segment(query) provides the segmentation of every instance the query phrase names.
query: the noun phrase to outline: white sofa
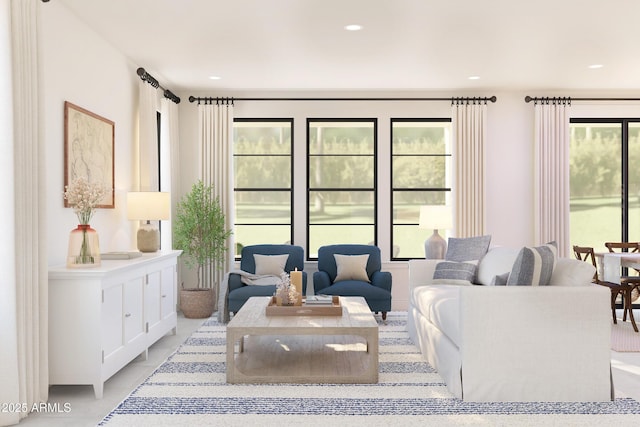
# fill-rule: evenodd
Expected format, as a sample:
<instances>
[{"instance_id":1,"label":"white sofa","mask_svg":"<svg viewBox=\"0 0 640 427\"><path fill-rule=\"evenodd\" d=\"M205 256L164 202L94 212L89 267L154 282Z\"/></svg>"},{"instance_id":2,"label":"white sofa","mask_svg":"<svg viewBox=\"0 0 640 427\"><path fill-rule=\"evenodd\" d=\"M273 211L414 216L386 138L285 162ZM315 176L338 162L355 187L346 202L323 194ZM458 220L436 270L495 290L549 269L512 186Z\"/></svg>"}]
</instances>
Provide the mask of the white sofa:
<instances>
[{"instance_id":1,"label":"white sofa","mask_svg":"<svg viewBox=\"0 0 640 427\"><path fill-rule=\"evenodd\" d=\"M499 247L491 249L479 262L476 282L483 285L463 285L431 284L437 260L409 260L410 302L408 312L408 330L411 338L431 365L437 370L455 396L466 401L611 401L614 392L611 374L610 334L611 330L610 291L605 287L592 284L593 266L575 259L561 258L556 260L549 286L489 286L494 277L510 271L519 249Z\"/></svg>"}]
</instances>

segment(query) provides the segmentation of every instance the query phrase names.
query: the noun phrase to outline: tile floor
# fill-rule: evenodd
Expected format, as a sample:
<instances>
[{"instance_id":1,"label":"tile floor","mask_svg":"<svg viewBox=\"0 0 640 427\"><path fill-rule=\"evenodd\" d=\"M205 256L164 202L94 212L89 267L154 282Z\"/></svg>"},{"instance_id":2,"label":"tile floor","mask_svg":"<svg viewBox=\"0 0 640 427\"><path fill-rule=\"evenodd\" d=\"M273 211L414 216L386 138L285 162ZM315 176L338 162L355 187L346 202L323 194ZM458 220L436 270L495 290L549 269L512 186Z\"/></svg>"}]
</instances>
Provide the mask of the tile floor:
<instances>
[{"instance_id":1,"label":"tile floor","mask_svg":"<svg viewBox=\"0 0 640 427\"><path fill-rule=\"evenodd\" d=\"M147 360L134 360L105 383L104 390L104 395L102 399L95 399L92 386L51 386L49 403L58 403L60 408L67 402L70 406L70 411L66 413L33 413L21 421L19 426L74 427L94 426L99 422L115 407L130 394L135 387L151 374L154 369L160 364L203 323L204 319L187 319L179 315L177 335L166 335L150 348ZM611 351L613 375L616 392L616 397L630 397L640 401L640 353L620 353ZM640 318L639 312L635 318Z\"/></svg>"}]
</instances>

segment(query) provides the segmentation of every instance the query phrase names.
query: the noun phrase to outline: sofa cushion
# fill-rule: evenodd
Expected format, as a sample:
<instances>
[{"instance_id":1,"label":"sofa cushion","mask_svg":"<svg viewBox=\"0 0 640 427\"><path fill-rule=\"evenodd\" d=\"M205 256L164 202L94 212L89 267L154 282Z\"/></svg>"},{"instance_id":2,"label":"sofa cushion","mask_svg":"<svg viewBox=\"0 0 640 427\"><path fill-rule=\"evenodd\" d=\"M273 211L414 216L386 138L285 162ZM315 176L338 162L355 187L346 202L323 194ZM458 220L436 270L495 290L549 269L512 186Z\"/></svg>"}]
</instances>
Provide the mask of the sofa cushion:
<instances>
[{"instance_id":1,"label":"sofa cushion","mask_svg":"<svg viewBox=\"0 0 640 427\"><path fill-rule=\"evenodd\" d=\"M557 247L554 241L546 245L535 247L523 247L520 251L515 261L507 282L507 286L516 285L545 286L549 284L554 267L557 253Z\"/></svg>"},{"instance_id":2,"label":"sofa cushion","mask_svg":"<svg viewBox=\"0 0 640 427\"><path fill-rule=\"evenodd\" d=\"M519 249L508 247L495 247L490 249L480 261L478 266L476 283L483 285L492 285L492 283L497 276L501 276L506 273L507 277L512 268L515 261L519 253Z\"/></svg>"},{"instance_id":3,"label":"sofa cushion","mask_svg":"<svg viewBox=\"0 0 640 427\"><path fill-rule=\"evenodd\" d=\"M567 258L558 258L556 262L549 284L553 286L583 286L591 284L595 273L595 267L589 263L575 259Z\"/></svg>"},{"instance_id":4,"label":"sofa cushion","mask_svg":"<svg viewBox=\"0 0 640 427\"><path fill-rule=\"evenodd\" d=\"M279 276L284 273L284 268L286 264L290 254L270 255L254 254L255 268L255 275L274 275Z\"/></svg>"},{"instance_id":5,"label":"sofa cushion","mask_svg":"<svg viewBox=\"0 0 640 427\"><path fill-rule=\"evenodd\" d=\"M477 265L473 262L456 262L444 261L438 263L435 268L432 284L471 285L475 278Z\"/></svg>"},{"instance_id":6,"label":"sofa cushion","mask_svg":"<svg viewBox=\"0 0 640 427\"><path fill-rule=\"evenodd\" d=\"M436 285L418 287L414 289L411 296L412 300L412 305L428 320L433 324L442 332L458 347L460 347L460 290L462 287L458 286Z\"/></svg>"},{"instance_id":7,"label":"sofa cushion","mask_svg":"<svg viewBox=\"0 0 640 427\"><path fill-rule=\"evenodd\" d=\"M366 282L370 282L366 269L369 257L369 254L357 255L350 255L334 254L337 270L337 274L334 283L345 280L358 280Z\"/></svg>"}]
</instances>

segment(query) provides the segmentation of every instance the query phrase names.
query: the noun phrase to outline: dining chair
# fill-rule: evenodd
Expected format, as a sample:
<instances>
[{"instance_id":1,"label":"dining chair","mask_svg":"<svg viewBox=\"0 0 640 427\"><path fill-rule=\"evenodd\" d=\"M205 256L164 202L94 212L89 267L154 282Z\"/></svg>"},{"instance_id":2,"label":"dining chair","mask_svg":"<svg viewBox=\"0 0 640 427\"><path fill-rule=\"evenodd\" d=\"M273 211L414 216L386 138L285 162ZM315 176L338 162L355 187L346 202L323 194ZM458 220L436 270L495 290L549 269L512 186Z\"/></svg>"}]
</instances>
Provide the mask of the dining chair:
<instances>
[{"instance_id":1,"label":"dining chair","mask_svg":"<svg viewBox=\"0 0 640 427\"><path fill-rule=\"evenodd\" d=\"M573 250L576 258L581 261L589 262L594 266L595 270L594 276L592 282L599 285L608 287L611 292L611 307L613 319L613 323L617 325L616 304L616 300L619 294L622 299L624 309L623 314L623 321L626 321L627 310L629 313L629 318L635 331L639 332L633 315L631 301L631 292L634 287L628 283L616 283L600 280L598 274L598 269L594 249L591 247L586 247L574 245Z\"/></svg>"},{"instance_id":2,"label":"dining chair","mask_svg":"<svg viewBox=\"0 0 640 427\"><path fill-rule=\"evenodd\" d=\"M640 255L640 242L606 242L605 246L610 253L617 253L624 252L632 254L635 253ZM631 302L636 301L640 296L640 269L633 269L638 275L629 275L621 276L621 283L629 283L632 287L630 298Z\"/></svg>"}]
</instances>

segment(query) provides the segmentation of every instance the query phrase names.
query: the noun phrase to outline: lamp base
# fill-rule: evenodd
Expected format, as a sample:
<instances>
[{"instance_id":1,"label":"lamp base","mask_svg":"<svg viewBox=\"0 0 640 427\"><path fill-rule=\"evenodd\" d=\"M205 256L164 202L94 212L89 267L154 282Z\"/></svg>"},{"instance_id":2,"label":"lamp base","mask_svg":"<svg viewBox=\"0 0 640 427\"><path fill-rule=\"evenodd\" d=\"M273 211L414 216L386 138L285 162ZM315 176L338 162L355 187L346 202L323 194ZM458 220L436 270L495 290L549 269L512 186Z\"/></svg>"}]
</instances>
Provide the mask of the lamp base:
<instances>
[{"instance_id":1,"label":"lamp base","mask_svg":"<svg viewBox=\"0 0 640 427\"><path fill-rule=\"evenodd\" d=\"M434 233L425 242L425 259L444 259L447 249L447 243L445 239L439 235L438 230L434 228Z\"/></svg>"},{"instance_id":2,"label":"lamp base","mask_svg":"<svg viewBox=\"0 0 640 427\"><path fill-rule=\"evenodd\" d=\"M159 250L160 244L160 234L158 229L151 224L147 223L142 225L139 229L137 233L137 247L140 252L155 252Z\"/></svg>"}]
</instances>

